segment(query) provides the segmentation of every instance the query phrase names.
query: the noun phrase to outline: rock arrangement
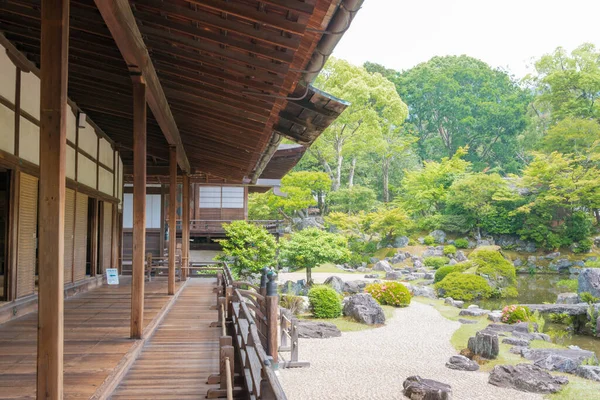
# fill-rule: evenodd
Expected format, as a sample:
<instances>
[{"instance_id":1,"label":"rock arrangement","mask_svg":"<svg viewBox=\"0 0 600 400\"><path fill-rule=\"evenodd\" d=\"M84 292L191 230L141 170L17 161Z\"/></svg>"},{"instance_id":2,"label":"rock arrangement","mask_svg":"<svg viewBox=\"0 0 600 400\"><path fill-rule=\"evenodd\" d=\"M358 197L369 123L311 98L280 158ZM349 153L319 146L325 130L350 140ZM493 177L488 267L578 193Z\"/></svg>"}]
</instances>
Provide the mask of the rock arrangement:
<instances>
[{"instance_id":1,"label":"rock arrangement","mask_svg":"<svg viewBox=\"0 0 600 400\"><path fill-rule=\"evenodd\" d=\"M403 382L404 394L407 397L412 400L451 400L452 392L451 386L444 383L429 379L425 379L418 376L410 376Z\"/></svg>"},{"instance_id":2,"label":"rock arrangement","mask_svg":"<svg viewBox=\"0 0 600 400\"><path fill-rule=\"evenodd\" d=\"M297 326L299 338L322 338L341 337L341 331L332 323L318 321L298 320Z\"/></svg>"},{"instance_id":3,"label":"rock arrangement","mask_svg":"<svg viewBox=\"0 0 600 400\"><path fill-rule=\"evenodd\" d=\"M479 364L463 355L456 355L451 357L446 364L446 367L457 370L466 371L475 371L479 370Z\"/></svg>"},{"instance_id":4,"label":"rock arrangement","mask_svg":"<svg viewBox=\"0 0 600 400\"><path fill-rule=\"evenodd\" d=\"M600 269L594 268L586 268L581 270L578 279L578 293L587 292L596 297L600 297Z\"/></svg>"},{"instance_id":5,"label":"rock arrangement","mask_svg":"<svg viewBox=\"0 0 600 400\"><path fill-rule=\"evenodd\" d=\"M562 386L569 382L566 377L558 376L553 376L536 365L528 364L519 364L517 365L501 365L494 367L489 377L489 383L496 386L507 388L512 388L520 391L544 394L556 393L562 389Z\"/></svg>"},{"instance_id":6,"label":"rock arrangement","mask_svg":"<svg viewBox=\"0 0 600 400\"><path fill-rule=\"evenodd\" d=\"M351 296L347 299L344 305L343 310L344 315L351 317L358 322L370 325L377 324L384 324L386 318L383 309L371 295L367 293L362 293Z\"/></svg>"},{"instance_id":7,"label":"rock arrangement","mask_svg":"<svg viewBox=\"0 0 600 400\"><path fill-rule=\"evenodd\" d=\"M497 333L482 331L477 332L475 337L470 337L468 341L468 349L475 355L482 357L486 359L494 359L498 357L499 351L499 341Z\"/></svg>"}]
</instances>

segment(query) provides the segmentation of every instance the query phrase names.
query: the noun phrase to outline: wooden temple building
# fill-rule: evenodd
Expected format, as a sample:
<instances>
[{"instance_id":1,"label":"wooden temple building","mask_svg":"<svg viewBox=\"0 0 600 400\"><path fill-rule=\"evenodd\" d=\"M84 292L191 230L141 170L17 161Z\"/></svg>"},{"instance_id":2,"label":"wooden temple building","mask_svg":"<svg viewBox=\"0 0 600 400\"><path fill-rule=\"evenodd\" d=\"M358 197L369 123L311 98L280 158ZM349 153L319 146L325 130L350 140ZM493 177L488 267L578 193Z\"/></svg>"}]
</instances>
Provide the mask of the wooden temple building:
<instances>
[{"instance_id":1,"label":"wooden temple building","mask_svg":"<svg viewBox=\"0 0 600 400\"><path fill-rule=\"evenodd\" d=\"M65 398L201 398L209 387L196 376L219 371L219 333L210 330L209 321L217 318L213 286L200 279L186 279L191 235L201 236L225 221L247 218L247 193L275 187L325 128L349 105L310 86L359 9L363 0L0 0L0 398L60 399ZM155 241L168 259L167 277L145 282L145 257ZM126 249L131 260L132 277L123 277L118 285L107 285L106 269L121 269ZM176 260L176 240L162 242L168 221L178 221L175 235L181 239L181 257ZM181 279L175 278L175 263L181 270ZM281 143L289 138L295 145Z\"/></svg>"}]
</instances>

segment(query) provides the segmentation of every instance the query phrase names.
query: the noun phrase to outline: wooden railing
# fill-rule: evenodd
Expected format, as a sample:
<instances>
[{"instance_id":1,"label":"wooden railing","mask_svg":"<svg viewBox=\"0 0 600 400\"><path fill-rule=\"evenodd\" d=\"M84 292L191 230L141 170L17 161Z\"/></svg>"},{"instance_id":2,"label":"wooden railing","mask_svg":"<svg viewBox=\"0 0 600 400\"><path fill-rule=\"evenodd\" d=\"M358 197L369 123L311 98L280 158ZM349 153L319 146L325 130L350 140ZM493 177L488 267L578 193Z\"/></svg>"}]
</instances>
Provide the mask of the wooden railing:
<instances>
[{"instance_id":1,"label":"wooden railing","mask_svg":"<svg viewBox=\"0 0 600 400\"><path fill-rule=\"evenodd\" d=\"M281 368L288 368L309 367L310 363L306 361L299 361L298 352L299 345L298 342L298 331L297 326L298 320L291 315L290 311L287 316L280 307L280 340L279 353L290 353L288 360L284 360L282 356L279 364Z\"/></svg>"},{"instance_id":2,"label":"wooden railing","mask_svg":"<svg viewBox=\"0 0 600 400\"><path fill-rule=\"evenodd\" d=\"M287 399L274 371L278 365L278 326L279 312L277 286L274 273L264 268L260 288L247 282L235 281L226 263L218 265L210 267L220 269L217 273L217 298L218 320L211 325L222 329L220 341L220 369L219 374L208 377L208 383L220 384L220 388L208 390L207 398L225 397L229 393L227 374L233 377L232 382L236 381L234 371L239 371L239 380L243 381L244 388L232 385L231 391L233 395L247 393L252 399L283 400ZM230 359L230 367L227 366L227 359ZM231 365L231 359L236 361Z\"/></svg>"},{"instance_id":3,"label":"wooden railing","mask_svg":"<svg viewBox=\"0 0 600 400\"><path fill-rule=\"evenodd\" d=\"M190 231L193 233L224 233L223 224L231 223L234 220L190 220ZM249 220L249 222L263 227L273 234L278 233L283 233L285 221L281 220ZM178 220L178 228L180 228L181 224Z\"/></svg>"}]
</instances>

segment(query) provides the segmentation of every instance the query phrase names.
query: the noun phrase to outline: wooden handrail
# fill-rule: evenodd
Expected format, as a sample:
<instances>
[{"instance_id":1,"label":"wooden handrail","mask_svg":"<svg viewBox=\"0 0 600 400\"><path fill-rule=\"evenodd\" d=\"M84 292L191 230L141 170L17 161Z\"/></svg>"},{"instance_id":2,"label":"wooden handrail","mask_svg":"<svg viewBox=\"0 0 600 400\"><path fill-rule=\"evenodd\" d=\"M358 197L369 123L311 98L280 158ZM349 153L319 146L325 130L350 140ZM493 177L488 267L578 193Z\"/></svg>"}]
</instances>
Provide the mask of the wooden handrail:
<instances>
[{"instance_id":1,"label":"wooden handrail","mask_svg":"<svg viewBox=\"0 0 600 400\"><path fill-rule=\"evenodd\" d=\"M226 371L227 392L227 400L233 400L233 385L231 373L231 366L229 357L225 357Z\"/></svg>"}]
</instances>

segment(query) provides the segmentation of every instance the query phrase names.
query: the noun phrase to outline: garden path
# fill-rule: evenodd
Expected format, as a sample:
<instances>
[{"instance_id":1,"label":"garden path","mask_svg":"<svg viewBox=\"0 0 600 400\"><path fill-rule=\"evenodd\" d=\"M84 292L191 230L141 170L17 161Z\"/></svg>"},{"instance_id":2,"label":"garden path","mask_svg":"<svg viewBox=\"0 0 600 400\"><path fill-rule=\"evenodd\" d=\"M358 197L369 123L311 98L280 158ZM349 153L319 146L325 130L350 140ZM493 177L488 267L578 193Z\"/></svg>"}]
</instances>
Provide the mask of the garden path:
<instances>
[{"instance_id":1,"label":"garden path","mask_svg":"<svg viewBox=\"0 0 600 400\"><path fill-rule=\"evenodd\" d=\"M450 343L450 337L461 324L444 318L434 307L413 301L409 307L395 310L394 316L384 327L356 332L343 333L341 337L326 339L300 339L299 359L311 362L310 368L300 369L281 369L280 379L289 400L319 400L334 399L339 400L404 399L402 392L402 383L408 376L415 375L440 381L451 385L454 400L518 400L541 399L543 396L495 387L487 383L489 374L484 372L465 372L448 369L445 364L449 357L457 353Z\"/></svg>"}]
</instances>

